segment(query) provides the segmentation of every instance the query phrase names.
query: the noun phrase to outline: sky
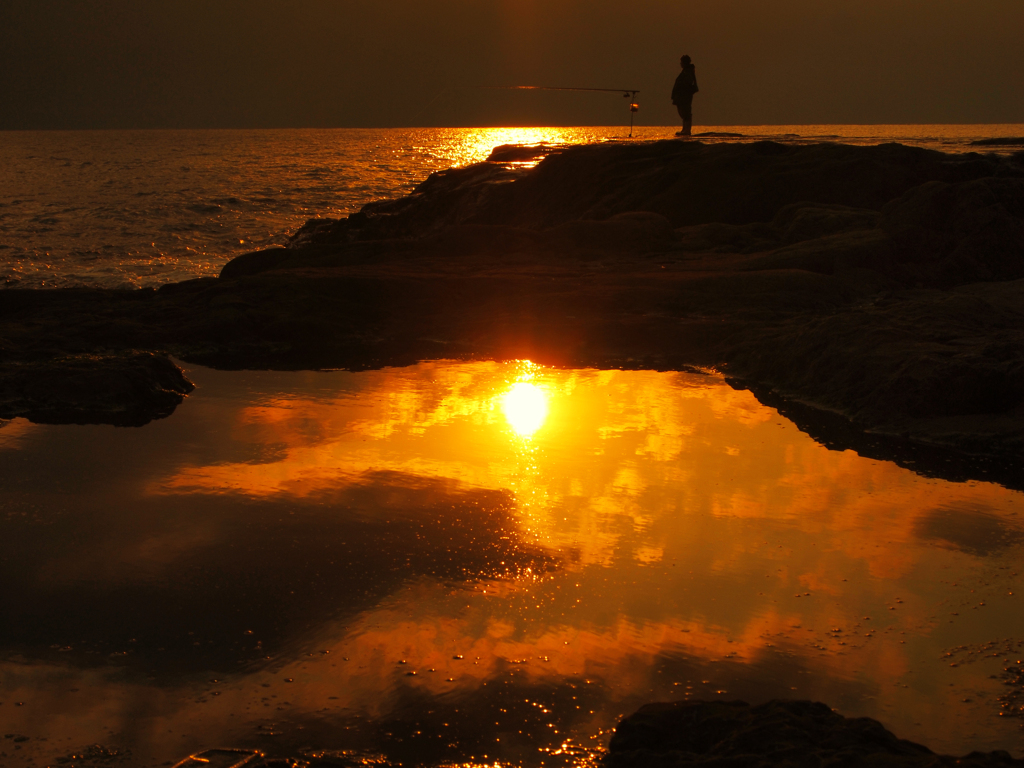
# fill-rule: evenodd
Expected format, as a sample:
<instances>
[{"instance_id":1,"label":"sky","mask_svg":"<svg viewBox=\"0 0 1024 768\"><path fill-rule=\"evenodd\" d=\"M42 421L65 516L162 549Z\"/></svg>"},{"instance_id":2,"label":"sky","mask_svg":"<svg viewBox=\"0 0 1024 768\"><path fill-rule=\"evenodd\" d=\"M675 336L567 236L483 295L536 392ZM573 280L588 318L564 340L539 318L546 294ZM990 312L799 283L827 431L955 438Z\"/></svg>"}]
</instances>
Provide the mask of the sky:
<instances>
[{"instance_id":1,"label":"sky","mask_svg":"<svg viewBox=\"0 0 1024 768\"><path fill-rule=\"evenodd\" d=\"M638 89L642 123L665 125L678 122L669 95L683 52L693 57L701 90L694 99L695 119L705 125L959 123L1024 123L1024 61L1020 40L1024 22L1023 0L606 0L0 0L0 129L568 125L621 125L626 104L619 94L512 91L482 87L529 85Z\"/></svg>"}]
</instances>

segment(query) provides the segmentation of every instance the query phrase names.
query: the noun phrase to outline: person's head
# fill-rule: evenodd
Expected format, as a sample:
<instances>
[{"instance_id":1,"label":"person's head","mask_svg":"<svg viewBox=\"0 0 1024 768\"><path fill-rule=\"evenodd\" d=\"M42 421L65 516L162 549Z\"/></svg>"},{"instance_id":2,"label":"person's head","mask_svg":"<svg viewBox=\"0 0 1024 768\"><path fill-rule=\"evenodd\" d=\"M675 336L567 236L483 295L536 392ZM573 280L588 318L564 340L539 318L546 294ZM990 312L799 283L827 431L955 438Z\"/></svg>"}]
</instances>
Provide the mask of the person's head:
<instances>
[{"instance_id":1,"label":"person's head","mask_svg":"<svg viewBox=\"0 0 1024 768\"><path fill-rule=\"evenodd\" d=\"M681 66L685 68L691 64L691 57L688 55L682 55L680 62Z\"/></svg>"}]
</instances>

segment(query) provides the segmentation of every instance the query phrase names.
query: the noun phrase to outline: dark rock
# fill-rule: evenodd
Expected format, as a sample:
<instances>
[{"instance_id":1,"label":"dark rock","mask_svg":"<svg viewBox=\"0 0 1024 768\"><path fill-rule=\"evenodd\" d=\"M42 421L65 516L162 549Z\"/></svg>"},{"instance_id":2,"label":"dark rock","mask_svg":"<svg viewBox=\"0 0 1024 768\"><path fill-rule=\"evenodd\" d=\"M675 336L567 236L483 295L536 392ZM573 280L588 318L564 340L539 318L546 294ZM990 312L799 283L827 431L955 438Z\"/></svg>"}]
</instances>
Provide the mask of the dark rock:
<instances>
[{"instance_id":1,"label":"dark rock","mask_svg":"<svg viewBox=\"0 0 1024 768\"><path fill-rule=\"evenodd\" d=\"M843 311L791 319L773 327L751 328L726 355L750 379L790 395L814 392L814 403L846 414L864 426L929 442L977 450L982 442L1007 454L1024 450L1024 422L1019 418L1024 405L1024 280L1000 283L980 283L947 291L933 290L895 293ZM965 436L974 429L975 439Z\"/></svg>"},{"instance_id":2,"label":"dark rock","mask_svg":"<svg viewBox=\"0 0 1024 768\"><path fill-rule=\"evenodd\" d=\"M273 247L268 249L247 253L236 257L223 267L219 276L223 278L232 278L256 273L272 269L284 261L288 257L287 249L280 247ZM160 290L167 289L164 285Z\"/></svg>"},{"instance_id":3,"label":"dark rock","mask_svg":"<svg viewBox=\"0 0 1024 768\"><path fill-rule=\"evenodd\" d=\"M548 144L543 142L535 145L526 145L514 144L495 147L487 158L487 162L526 162L547 156L562 150L561 146Z\"/></svg>"},{"instance_id":4,"label":"dark rock","mask_svg":"<svg viewBox=\"0 0 1024 768\"><path fill-rule=\"evenodd\" d=\"M545 239L551 247L567 250L576 249L626 251L642 253L664 246L676 237L669 221L661 214L638 211L621 213L602 221L588 220L570 221L545 230Z\"/></svg>"},{"instance_id":5,"label":"dark rock","mask_svg":"<svg viewBox=\"0 0 1024 768\"><path fill-rule=\"evenodd\" d=\"M955 181L992 175L997 159L953 160L940 153L894 145L863 147L823 144L800 147L769 142L709 145L669 141L630 145L609 144L573 147L546 159L528 176L503 188L475 214L489 223L515 222L519 226L547 227L569 219L605 219L622 212L642 210L662 214L676 227L715 222L735 224L770 221L787 205L804 202L878 210L888 201L929 180Z\"/></svg>"},{"instance_id":6,"label":"dark rock","mask_svg":"<svg viewBox=\"0 0 1024 768\"><path fill-rule=\"evenodd\" d=\"M745 270L794 269L830 275L843 271L859 269L875 270L884 275L893 256L891 242L886 234L876 229L871 229L826 236L794 243L771 251L746 263Z\"/></svg>"},{"instance_id":7,"label":"dark rock","mask_svg":"<svg viewBox=\"0 0 1024 768\"><path fill-rule=\"evenodd\" d=\"M804 202L786 206L777 213L771 222L773 227L779 230L783 243L790 244L843 233L872 229L878 226L879 215L877 211L836 205L809 203Z\"/></svg>"},{"instance_id":8,"label":"dark rock","mask_svg":"<svg viewBox=\"0 0 1024 768\"><path fill-rule=\"evenodd\" d=\"M1005 167L1002 159L977 156L961 157L895 144L867 147L827 144L797 146L768 142L741 144L663 141L572 146L546 157L534 170L512 169L496 163L485 163L433 174L406 198L370 204L343 222L316 219L296 233L290 245L340 243L352 239L411 237L459 223L494 224L543 229L579 219L607 219L622 212L645 211L663 215L675 228L715 222L734 224L769 222L787 206L803 203L878 211L891 200L928 181L960 182L994 175Z\"/></svg>"},{"instance_id":9,"label":"dark rock","mask_svg":"<svg viewBox=\"0 0 1024 768\"><path fill-rule=\"evenodd\" d=\"M1024 137L1009 137L1005 138L991 138L976 140L971 142L972 145L981 146L1024 146Z\"/></svg>"},{"instance_id":10,"label":"dark rock","mask_svg":"<svg viewBox=\"0 0 1024 768\"><path fill-rule=\"evenodd\" d=\"M735 225L719 223L708 223L680 228L676 230L679 240L678 246L681 251L694 253L707 252L731 254L763 253L779 246L779 232L768 223L756 223L745 225Z\"/></svg>"},{"instance_id":11,"label":"dark rock","mask_svg":"<svg viewBox=\"0 0 1024 768\"><path fill-rule=\"evenodd\" d=\"M24 417L38 423L103 423L121 426L140 426L154 419L167 417L194 387L179 368L166 357L144 352L113 355L84 355L40 361L0 365L0 418Z\"/></svg>"},{"instance_id":12,"label":"dark rock","mask_svg":"<svg viewBox=\"0 0 1024 768\"><path fill-rule=\"evenodd\" d=\"M719 768L819 768L823 766L871 767L898 766L1024 766L1024 761L1016 760L1003 750L989 753L974 752L961 758L937 755L924 746L898 738L876 721L868 718L845 718L821 703L806 701L773 701L753 707L743 702L681 702L649 704L620 722L610 742L605 761L606 768L677 768L705 766Z\"/></svg>"},{"instance_id":13,"label":"dark rock","mask_svg":"<svg viewBox=\"0 0 1024 768\"><path fill-rule=\"evenodd\" d=\"M911 284L949 287L982 281L1012 280L1024 277L1024 178L985 178L956 184L935 181L916 187L885 206L882 212L881 227L895 243L900 265L893 270Z\"/></svg>"},{"instance_id":14,"label":"dark rock","mask_svg":"<svg viewBox=\"0 0 1024 768\"><path fill-rule=\"evenodd\" d=\"M460 223L513 223L485 220L477 214L488 208L495 195L495 190L523 176L527 171L509 168L499 164L484 163L433 173L406 197L370 203L344 220L313 220L296 232L289 242L291 248L348 242L354 240L387 239L426 235Z\"/></svg>"}]
</instances>

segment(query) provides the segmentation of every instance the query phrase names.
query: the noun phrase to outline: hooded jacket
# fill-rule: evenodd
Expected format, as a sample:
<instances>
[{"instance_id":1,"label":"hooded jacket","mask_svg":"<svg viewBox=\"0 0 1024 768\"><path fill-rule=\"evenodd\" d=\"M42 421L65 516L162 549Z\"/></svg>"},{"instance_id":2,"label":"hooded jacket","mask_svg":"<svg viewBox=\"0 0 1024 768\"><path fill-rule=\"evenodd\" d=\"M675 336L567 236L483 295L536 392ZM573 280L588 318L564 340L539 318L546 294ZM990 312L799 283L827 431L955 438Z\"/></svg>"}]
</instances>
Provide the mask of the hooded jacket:
<instances>
[{"instance_id":1,"label":"hooded jacket","mask_svg":"<svg viewBox=\"0 0 1024 768\"><path fill-rule=\"evenodd\" d=\"M699 90L697 83L695 72L695 66L691 63L685 66L677 78L672 90L672 102L675 104L691 99L693 95Z\"/></svg>"}]
</instances>

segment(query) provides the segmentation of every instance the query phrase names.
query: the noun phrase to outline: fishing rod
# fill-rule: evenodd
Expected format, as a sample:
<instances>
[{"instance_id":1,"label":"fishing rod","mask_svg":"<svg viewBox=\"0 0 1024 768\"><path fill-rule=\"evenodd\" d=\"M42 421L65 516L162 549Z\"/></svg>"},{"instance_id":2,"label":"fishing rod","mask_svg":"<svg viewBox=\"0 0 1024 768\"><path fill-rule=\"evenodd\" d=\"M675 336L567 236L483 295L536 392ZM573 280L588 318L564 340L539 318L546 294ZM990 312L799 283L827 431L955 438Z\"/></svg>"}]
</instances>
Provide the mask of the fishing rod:
<instances>
[{"instance_id":1,"label":"fishing rod","mask_svg":"<svg viewBox=\"0 0 1024 768\"><path fill-rule=\"evenodd\" d=\"M424 107L417 113L416 117L420 116L445 94L456 88L490 89L499 90L539 90L622 93L623 97L630 100L630 129L629 138L633 138L634 116L639 110L639 105L636 97L641 90L637 89L611 88L588 88L545 86L521 85L517 86L452 86L444 89L440 92Z\"/></svg>"}]
</instances>

